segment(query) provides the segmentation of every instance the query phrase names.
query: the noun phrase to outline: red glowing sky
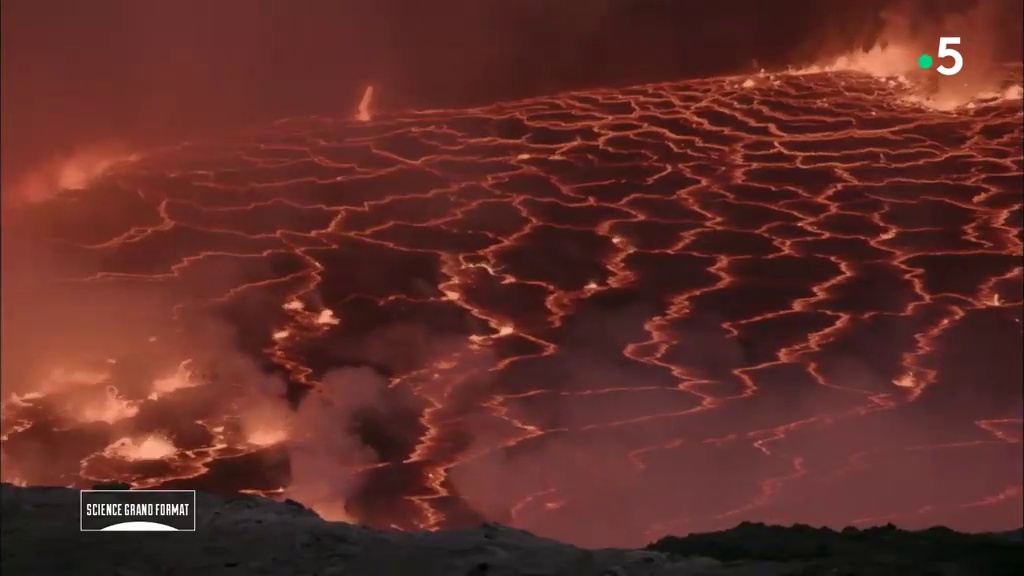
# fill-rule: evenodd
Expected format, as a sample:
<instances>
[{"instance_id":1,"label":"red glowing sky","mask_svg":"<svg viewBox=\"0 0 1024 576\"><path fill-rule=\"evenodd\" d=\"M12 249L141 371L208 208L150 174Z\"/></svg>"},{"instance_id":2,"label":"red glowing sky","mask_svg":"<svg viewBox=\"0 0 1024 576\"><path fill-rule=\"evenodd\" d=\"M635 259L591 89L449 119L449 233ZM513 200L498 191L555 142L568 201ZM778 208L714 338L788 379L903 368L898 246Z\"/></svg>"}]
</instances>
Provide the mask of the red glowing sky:
<instances>
[{"instance_id":1,"label":"red glowing sky","mask_svg":"<svg viewBox=\"0 0 1024 576\"><path fill-rule=\"evenodd\" d=\"M4 180L33 163L98 141L163 142L285 116L349 111L367 83L379 86L377 100L394 108L418 108L487 102L572 89L752 71L754 67L798 64L824 46L843 51L878 34L880 8L898 3L879 0L810 0L710 2L659 0L522 0L515 2L464 0L415 1L287 0L160 1L102 0L7 0L2 5L2 153ZM1005 57L1019 53L1020 2L986 0L1011 16L998 20L1006 29L993 32ZM950 7L971 3L954 1L909 3L920 22L937 22Z\"/></svg>"}]
</instances>

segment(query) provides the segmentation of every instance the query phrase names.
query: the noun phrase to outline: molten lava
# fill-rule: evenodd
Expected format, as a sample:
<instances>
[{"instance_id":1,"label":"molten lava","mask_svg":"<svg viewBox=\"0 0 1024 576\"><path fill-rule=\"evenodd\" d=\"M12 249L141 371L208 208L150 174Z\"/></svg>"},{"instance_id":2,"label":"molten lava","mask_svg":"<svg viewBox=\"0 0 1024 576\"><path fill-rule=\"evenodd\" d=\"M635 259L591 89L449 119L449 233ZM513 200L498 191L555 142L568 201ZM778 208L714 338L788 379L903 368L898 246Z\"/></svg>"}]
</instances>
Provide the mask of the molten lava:
<instances>
[{"instance_id":1,"label":"molten lava","mask_svg":"<svg viewBox=\"0 0 1024 576\"><path fill-rule=\"evenodd\" d=\"M111 458L135 461L158 460L174 456L177 452L177 448L168 439L157 436L151 435L141 438L123 438L116 441L103 451L104 455Z\"/></svg>"},{"instance_id":2,"label":"molten lava","mask_svg":"<svg viewBox=\"0 0 1024 576\"><path fill-rule=\"evenodd\" d=\"M185 334L187 354L127 365L115 351L26 383L3 404L4 480L80 485L118 479L138 485L284 494L311 504L326 515L399 528L451 527L491 519L584 544L630 545L670 533L712 529L748 520L838 525L879 521L987 530L1021 525L1021 110L1018 91L942 111L914 102L905 81L849 71L802 71L579 92L472 109L371 116L369 88L355 120L286 120L248 138L185 146L107 171L87 187L22 209L24 221L45 232L65 261L87 260L95 265L61 278L76 290L158 292L152 311ZM197 315L228 324L236 355L226 359L192 332ZM145 345L158 350L169 337L161 332Z\"/></svg>"}]
</instances>

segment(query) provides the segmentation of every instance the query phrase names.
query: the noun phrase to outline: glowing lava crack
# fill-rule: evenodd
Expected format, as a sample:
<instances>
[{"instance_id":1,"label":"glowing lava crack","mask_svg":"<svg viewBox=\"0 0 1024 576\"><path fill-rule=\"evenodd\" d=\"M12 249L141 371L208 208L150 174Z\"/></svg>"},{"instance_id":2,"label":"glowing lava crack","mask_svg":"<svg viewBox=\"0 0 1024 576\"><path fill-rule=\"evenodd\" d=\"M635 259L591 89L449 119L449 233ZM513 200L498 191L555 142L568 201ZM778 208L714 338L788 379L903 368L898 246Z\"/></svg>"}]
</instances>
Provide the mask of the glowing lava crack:
<instances>
[{"instance_id":1,"label":"glowing lava crack","mask_svg":"<svg viewBox=\"0 0 1024 576\"><path fill-rule=\"evenodd\" d=\"M718 79L561 95L467 110L436 110L395 117L291 120L231 141L180 147L120 169L85 190L71 192L26 210L26 221L49 232L63 259L96 263L72 282L78 291L97 284L178 295L161 313L185 330L194 317L216 318L232 326L236 346L260 368L241 373L193 360L181 385L162 379L131 399L105 376L16 398L4 404L5 480L66 484L121 479L145 486L193 486L221 490L283 491L331 516L345 516L381 526L438 528L492 519L582 544L632 545L669 533L716 529L746 520L838 525L891 520L910 527L943 523L962 529L1016 528L1021 520L1021 111L1019 101L982 103L946 113L904 103L895 83L850 72ZM287 381L293 407L252 385L270 371ZM61 411L73 389L92 417ZM31 465L40 450L48 450L48 466Z\"/></svg>"}]
</instances>

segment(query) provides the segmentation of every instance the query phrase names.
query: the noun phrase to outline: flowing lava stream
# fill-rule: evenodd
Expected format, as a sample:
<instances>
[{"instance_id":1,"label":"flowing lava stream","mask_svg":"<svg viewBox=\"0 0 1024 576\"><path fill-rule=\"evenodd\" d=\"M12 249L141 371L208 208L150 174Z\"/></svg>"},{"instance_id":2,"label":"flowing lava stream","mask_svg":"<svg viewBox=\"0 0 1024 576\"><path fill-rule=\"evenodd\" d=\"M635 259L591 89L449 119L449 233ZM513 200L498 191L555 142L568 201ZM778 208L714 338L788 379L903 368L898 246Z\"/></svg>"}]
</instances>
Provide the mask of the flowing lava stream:
<instances>
[{"instance_id":1,"label":"flowing lava stream","mask_svg":"<svg viewBox=\"0 0 1024 576\"><path fill-rule=\"evenodd\" d=\"M291 495L326 515L405 529L438 529L492 519L586 545L632 545L664 535L722 528L745 520L836 525L886 522L988 529L1021 525L1021 109L1019 100L996 99L944 112L905 102L900 83L853 72L721 78L575 93L471 109L369 116L369 90L356 119L293 119L227 142L186 145L119 166L91 185L24 209L22 226L47 231L51 248L65 260L97 263L62 283L75 300L105 290L176 295L149 305L184 333L189 354L160 361L100 356L58 366L3 405L5 481L80 485L120 479L141 487L181 487ZM196 318L216 318L229 328L237 354L224 362L189 332Z\"/></svg>"}]
</instances>

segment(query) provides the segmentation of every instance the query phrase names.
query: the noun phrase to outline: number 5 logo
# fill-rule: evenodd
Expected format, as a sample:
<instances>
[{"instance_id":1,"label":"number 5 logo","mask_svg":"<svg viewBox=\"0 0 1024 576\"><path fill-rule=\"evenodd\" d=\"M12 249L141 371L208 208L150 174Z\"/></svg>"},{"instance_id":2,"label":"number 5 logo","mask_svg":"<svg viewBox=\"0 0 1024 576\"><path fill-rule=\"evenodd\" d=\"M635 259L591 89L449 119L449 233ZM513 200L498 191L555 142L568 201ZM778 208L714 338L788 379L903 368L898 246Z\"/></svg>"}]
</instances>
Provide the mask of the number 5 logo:
<instances>
[{"instance_id":1,"label":"number 5 logo","mask_svg":"<svg viewBox=\"0 0 1024 576\"><path fill-rule=\"evenodd\" d=\"M948 47L952 45L959 45L961 40L960 37L940 37L937 57L940 58L952 57L953 61L953 65L948 67L944 65L935 68L940 73L947 76L955 75L963 68L963 58L960 52L955 49Z\"/></svg>"}]
</instances>

